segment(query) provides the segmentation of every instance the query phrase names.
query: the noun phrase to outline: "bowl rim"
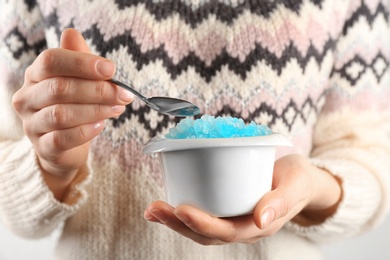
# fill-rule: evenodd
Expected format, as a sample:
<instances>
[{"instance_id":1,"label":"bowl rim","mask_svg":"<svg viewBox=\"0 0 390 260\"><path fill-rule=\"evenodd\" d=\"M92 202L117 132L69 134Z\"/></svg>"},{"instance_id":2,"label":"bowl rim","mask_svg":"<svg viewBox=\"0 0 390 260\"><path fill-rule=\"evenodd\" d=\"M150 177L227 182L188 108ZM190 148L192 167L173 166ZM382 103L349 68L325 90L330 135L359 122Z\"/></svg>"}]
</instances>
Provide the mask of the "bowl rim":
<instances>
[{"instance_id":1,"label":"bowl rim","mask_svg":"<svg viewBox=\"0 0 390 260\"><path fill-rule=\"evenodd\" d=\"M158 135L149 140L144 146L142 150L144 154L150 154L164 152L181 150L200 149L222 147L242 147L246 146L255 147L253 146L269 147L284 146L291 147L292 143L288 139L281 135L277 133L272 133L272 134L263 136L243 137L221 138L201 138L197 139L193 138L189 139L173 139L167 138L163 135Z\"/></svg>"}]
</instances>

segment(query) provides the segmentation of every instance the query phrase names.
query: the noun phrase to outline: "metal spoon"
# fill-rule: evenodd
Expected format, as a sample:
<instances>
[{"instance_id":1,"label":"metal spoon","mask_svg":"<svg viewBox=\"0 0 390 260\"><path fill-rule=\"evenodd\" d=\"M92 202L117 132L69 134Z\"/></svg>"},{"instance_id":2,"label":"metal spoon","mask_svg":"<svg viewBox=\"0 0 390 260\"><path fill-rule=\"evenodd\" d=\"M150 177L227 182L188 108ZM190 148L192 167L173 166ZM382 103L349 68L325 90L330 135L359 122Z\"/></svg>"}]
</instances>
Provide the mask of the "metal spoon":
<instances>
[{"instance_id":1,"label":"metal spoon","mask_svg":"<svg viewBox=\"0 0 390 260\"><path fill-rule=\"evenodd\" d=\"M140 99L144 102L151 108L157 111L162 114L178 117L194 116L200 113L200 109L195 105L187 101L179 99L167 97L155 97L147 98L137 91L132 87L126 84L115 79L111 78L109 81L131 92Z\"/></svg>"}]
</instances>

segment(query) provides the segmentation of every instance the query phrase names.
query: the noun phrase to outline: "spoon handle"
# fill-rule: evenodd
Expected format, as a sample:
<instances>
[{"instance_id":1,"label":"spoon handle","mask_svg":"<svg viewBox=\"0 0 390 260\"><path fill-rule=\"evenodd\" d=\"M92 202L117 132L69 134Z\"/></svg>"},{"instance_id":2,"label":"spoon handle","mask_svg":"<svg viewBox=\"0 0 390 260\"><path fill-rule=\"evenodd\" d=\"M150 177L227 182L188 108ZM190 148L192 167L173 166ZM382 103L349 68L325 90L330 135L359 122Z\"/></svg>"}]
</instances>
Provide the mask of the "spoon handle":
<instances>
[{"instance_id":1,"label":"spoon handle","mask_svg":"<svg viewBox=\"0 0 390 260\"><path fill-rule=\"evenodd\" d=\"M127 90L131 92L139 98L143 100L144 102L146 99L146 97L145 97L140 93L132 87L128 85L113 78L112 78L110 79L109 80L109 81Z\"/></svg>"},{"instance_id":2,"label":"spoon handle","mask_svg":"<svg viewBox=\"0 0 390 260\"><path fill-rule=\"evenodd\" d=\"M109 81L120 87L125 89L129 91L135 95L144 102L150 107L154 109L155 110L159 111L160 109L159 107L149 101L147 98L132 87L131 87L128 85L113 78L112 78L107 81Z\"/></svg>"},{"instance_id":3,"label":"spoon handle","mask_svg":"<svg viewBox=\"0 0 390 260\"><path fill-rule=\"evenodd\" d=\"M154 109L158 111L160 110L159 107L152 103L143 95L132 87L127 84L124 83L117 80L113 78L112 78L107 81L109 81L129 91L135 95L149 106Z\"/></svg>"}]
</instances>

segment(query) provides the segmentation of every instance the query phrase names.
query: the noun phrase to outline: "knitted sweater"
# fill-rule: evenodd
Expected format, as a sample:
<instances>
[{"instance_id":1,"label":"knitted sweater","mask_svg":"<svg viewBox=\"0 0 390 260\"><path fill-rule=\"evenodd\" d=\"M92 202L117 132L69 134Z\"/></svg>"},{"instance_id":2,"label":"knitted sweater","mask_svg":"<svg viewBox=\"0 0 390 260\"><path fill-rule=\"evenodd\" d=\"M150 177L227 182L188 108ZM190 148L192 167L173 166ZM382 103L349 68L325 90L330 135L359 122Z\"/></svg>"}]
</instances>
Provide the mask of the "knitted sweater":
<instances>
[{"instance_id":1,"label":"knitted sweater","mask_svg":"<svg viewBox=\"0 0 390 260\"><path fill-rule=\"evenodd\" d=\"M385 217L390 205L390 147L386 132L390 120L389 113L390 84L389 69L390 54L389 5L388 0L287 0L261 1L239 0L147 0L143 1L105 0L74 1L60 0L15 1L0 0L0 125L0 221L22 237L35 238L47 235L63 223L63 229L56 252L57 259L289 259L293 256L310 260L322 258L316 244L350 237L377 226ZM107 120L105 131L92 141L84 177L73 184L64 203L57 202L43 180L31 142L24 136L22 124L11 107L12 94L23 84L24 71L42 50L59 46L59 35L66 27L74 27L84 35L92 51L113 61L117 67L117 78L130 82L148 96L170 96L190 100L201 108L202 115L229 115L268 125L273 131L281 133L293 142L293 148L278 150L278 157L294 152L309 157L312 163L327 170L342 180L343 196L336 213L320 224L308 228L289 222L276 234L251 245L235 244L220 246L201 246L161 225L150 223L143 219L143 212L150 202L164 198L163 182L157 158L141 153L142 146L152 137L175 125L179 120L159 114L136 99L119 118Z\"/></svg>"}]
</instances>

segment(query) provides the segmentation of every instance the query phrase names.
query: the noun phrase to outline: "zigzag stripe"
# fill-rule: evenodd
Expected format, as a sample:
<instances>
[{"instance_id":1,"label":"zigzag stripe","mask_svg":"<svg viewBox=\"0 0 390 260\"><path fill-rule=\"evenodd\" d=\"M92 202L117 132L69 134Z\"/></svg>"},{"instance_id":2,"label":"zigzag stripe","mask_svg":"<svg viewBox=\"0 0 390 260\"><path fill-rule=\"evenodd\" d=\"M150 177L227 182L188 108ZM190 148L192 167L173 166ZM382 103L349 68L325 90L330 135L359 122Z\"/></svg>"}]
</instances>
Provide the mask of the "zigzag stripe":
<instances>
[{"instance_id":1,"label":"zigzag stripe","mask_svg":"<svg viewBox=\"0 0 390 260\"><path fill-rule=\"evenodd\" d=\"M325 96L324 91L317 100L312 100L309 96L305 99L303 106L299 109L296 103L291 99L289 103L280 114L272 107L264 103L260 104L257 109L244 118L242 113L237 111L228 105L224 105L221 110L217 111L213 116L225 116L229 115L235 117L242 118L247 124L262 113L266 113L272 118L268 123L268 125L271 129L275 124L277 119L281 119L289 131L291 130L297 117L301 117L305 124L309 116L312 112L319 114L317 102ZM164 133L167 129L178 123L182 119L178 118L174 118L164 115L160 115L161 119L155 127L152 127L150 121L145 118L151 113L157 113L146 106L142 106L137 109L135 109L130 105L126 107L126 111L118 118L110 120L114 128L118 128L128 120L136 117L138 123L142 125L142 128L148 131L148 136L152 137L158 134ZM295 112L291 119L291 108ZM194 118L198 118L202 116L201 114Z\"/></svg>"},{"instance_id":2,"label":"zigzag stripe","mask_svg":"<svg viewBox=\"0 0 390 260\"><path fill-rule=\"evenodd\" d=\"M123 35L127 32L131 32L131 36L139 44L142 51L146 51L162 46L172 59L177 62L192 51L208 63L225 47L232 57L239 57L242 61L248 54L254 44L260 44L278 56L285 46L292 42L304 55L311 43L321 52L324 43L329 38L336 38L341 28L334 21L333 16L339 13L330 5L326 6L324 10L314 9L312 5L305 4L303 18L281 7L276 14L269 19L246 12L239 16L231 26L212 17L205 18L202 24L195 28L189 26L175 14L163 21L156 21L155 16L147 11L144 6L123 11L118 10L114 6L108 10L114 13L115 19L107 18L107 11L99 5L94 5L87 11L77 6L66 7L74 14L72 18L66 17L60 12L52 12L46 19L55 23L60 29L73 25L83 32L90 29L91 24L96 26L106 42L113 37ZM91 22L86 25L85 20ZM318 17L323 17L318 21Z\"/></svg>"},{"instance_id":3,"label":"zigzag stripe","mask_svg":"<svg viewBox=\"0 0 390 260\"><path fill-rule=\"evenodd\" d=\"M93 38L93 43L94 47L102 56L106 56L107 53L113 50L117 50L122 46L127 46L128 54L134 56L133 60L137 63L137 69L140 70L143 66L148 64L157 60L162 60L164 66L173 79L192 66L196 68L197 71L208 83L223 66L228 66L231 71L241 76L242 80L246 78L246 74L251 67L259 61L264 60L276 71L280 74L283 69L290 60L296 59L302 68L304 69L313 56L319 65L321 64L326 53L334 48L335 41L329 39L325 44L323 52L318 52L316 48L310 46L306 55L302 56L297 48L291 44L285 49L280 58L257 43L254 50L249 54L244 62L240 62L239 58L234 58L227 54L225 50L213 60L211 66L208 66L192 52L177 64L174 64L164 50L163 46L145 53L142 53L137 43L132 38L127 35L123 35L115 37L106 42L104 41L104 37L94 25L93 28L85 32L85 36Z\"/></svg>"},{"instance_id":4,"label":"zigzag stripe","mask_svg":"<svg viewBox=\"0 0 390 260\"><path fill-rule=\"evenodd\" d=\"M188 55L188 51L195 51L193 52L197 54L197 56L203 60L208 59L213 59L211 58L207 58L205 57L207 53L202 53L202 50L198 49L200 47L198 46L191 46L190 43L194 39L190 38L189 37L188 42L189 43L184 43L185 46L187 44L191 47L187 50L184 50L184 54L183 52L182 55ZM238 54L236 50L232 50L231 46L226 46L222 43L221 48L226 47L226 50L230 56L235 57L239 55L241 61L249 54L249 50L244 48L243 50L242 48L243 53ZM305 52L305 47L299 46L298 42L302 42L303 39L288 39L288 37L287 36L287 40L291 40L295 45L301 52ZM373 17L367 6L363 5L362 5L358 8L360 8L362 13L364 13L367 17L370 16L372 21ZM269 51L277 54L282 50L271 50L270 46L264 46L264 42L256 42L253 44L262 44L263 48L267 48L268 50ZM380 3L377 7L377 9L376 13L378 13L382 12L386 13L386 10L384 6ZM170 53L170 51L166 49L167 44L171 44L168 42L160 42L161 45L165 44L165 51L169 52L169 56L172 60L172 55L175 55L174 53ZM352 21L355 19L359 19L357 18L361 16L356 14L350 19L351 23L351 27L353 23ZM319 49L320 49L322 48L321 43L314 44L316 43L311 43ZM253 39L247 38L249 47L252 43ZM283 41L279 43L283 47L286 43L286 39L283 39ZM216 56L218 52L218 49L216 49L212 51L214 51ZM282 30L281 25L278 25L277 29ZM224 41L224 36L223 35L219 35L217 36L221 36L222 41ZM135 41L142 41L143 39L136 38ZM106 37L108 35L103 32L100 33ZM240 37L240 33L237 33L235 37ZM206 66L211 61L207 60L206 60ZM310 41L315 39L305 39L305 41ZM299 5L301 5L304 3L301 1L299 1ZM184 46L178 46L177 50L178 49L180 49ZM169 3L170 7L172 7L172 2ZM145 46L143 46L140 48L142 51ZM50 16L48 20L53 21ZM272 30L267 33L272 34ZM163 1L164 3L161 4L167 4L167 2ZM176 33L181 34L180 30ZM282 37L278 36L275 38L279 38L278 37L282 39ZM174 57L173 59L178 58L180 59L180 57ZM247 29L243 28L243 32ZM217 3L218 2L212 1L213 3ZM177 27L182 28L182 25ZM173 35L176 32L172 31ZM208 21L209 24L212 21ZM250 27L250 24L246 25ZM134 33L133 29L131 33ZM277 32L279 30L277 30L273 32ZM213 35L208 36L211 37L215 35ZM321 46L321 47L318 47L318 44ZM77 17L75 17L76 19L77 21ZM58 21L58 19L54 20ZM246 2L242 3L245 4ZM82 13L78 14L81 15ZM157 41L155 44L158 43ZM326 33L325 30L324 33ZM196 32L193 33L196 34ZM57 16L52 16L55 17ZM387 15L386 18L387 20ZM143 43L144 45L144 40Z\"/></svg>"},{"instance_id":5,"label":"zigzag stripe","mask_svg":"<svg viewBox=\"0 0 390 260\"><path fill-rule=\"evenodd\" d=\"M375 12L373 14L370 10L365 4L360 5L358 9L354 12L350 18L346 20L344 26L343 30L343 34L346 35L348 32L349 28L353 27L356 22L362 17L366 18L369 25L372 25L376 19L379 15L379 14L383 14L383 17L384 15L386 21L389 22L389 12L383 4L384 3L379 3L377 7Z\"/></svg>"},{"instance_id":6,"label":"zigzag stripe","mask_svg":"<svg viewBox=\"0 0 390 260\"><path fill-rule=\"evenodd\" d=\"M228 67L223 67L209 83L192 67L173 80L160 61L146 65L140 70L136 69L137 63L130 60L131 58L127 53L127 47L121 47L120 50L108 54L108 59L117 60L118 69L117 77L121 79L130 81L142 92L148 96L152 96L167 95L187 99L197 104L204 104L204 109L208 108L208 113L214 114L223 106L220 102L222 93L229 93L229 104L236 109L244 107L251 111L255 109L257 105L264 102L272 106L278 113L287 105L288 101L293 98L301 107L304 96L298 95L295 93L308 93L313 99L317 99L320 94L319 91L327 86L332 65L332 53L329 51L320 67L313 58L308 64L304 72L296 60L292 60L283 70L279 76L275 70L268 64L264 61L259 62L248 71L244 80L238 75L230 71ZM301 76L297 80L297 74Z\"/></svg>"},{"instance_id":7,"label":"zigzag stripe","mask_svg":"<svg viewBox=\"0 0 390 260\"><path fill-rule=\"evenodd\" d=\"M210 15L215 15L219 20L229 24L243 12L248 10L253 13L264 17L268 17L281 5L282 5L292 11L298 13L304 1L300 0L284 1L280 0L268 1L258 1L244 0L227 5L226 1L204 1L203 3L193 4L183 0L165 1L160 1L158 2L151 0L144 1L140 0L129 1L123 0L115 0L115 2L121 10L122 9L136 6L140 4L144 4L146 8L150 13L154 13L157 20L162 20L174 14L179 14L181 18L193 27L202 22L204 18ZM314 0L313 3L320 6L323 1L318 0Z\"/></svg>"}]
</instances>

